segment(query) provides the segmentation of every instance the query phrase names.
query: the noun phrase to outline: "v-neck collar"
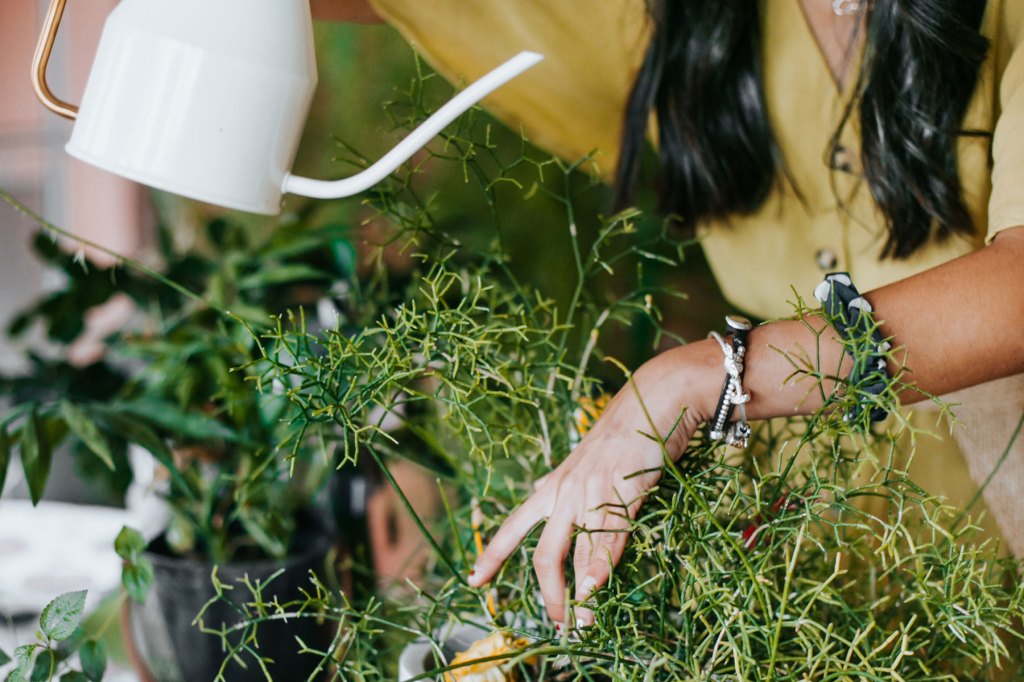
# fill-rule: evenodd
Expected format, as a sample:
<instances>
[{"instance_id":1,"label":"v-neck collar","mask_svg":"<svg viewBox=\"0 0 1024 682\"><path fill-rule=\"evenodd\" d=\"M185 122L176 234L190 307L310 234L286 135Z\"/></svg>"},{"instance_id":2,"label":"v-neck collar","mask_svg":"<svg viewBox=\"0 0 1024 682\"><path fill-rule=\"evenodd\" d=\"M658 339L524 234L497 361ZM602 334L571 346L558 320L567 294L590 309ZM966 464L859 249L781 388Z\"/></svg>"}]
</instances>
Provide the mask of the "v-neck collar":
<instances>
[{"instance_id":1,"label":"v-neck collar","mask_svg":"<svg viewBox=\"0 0 1024 682\"><path fill-rule=\"evenodd\" d=\"M866 37L861 35L852 50L848 47L850 53L850 62L846 67L842 83L838 80L830 65L824 49L807 15L802 6L801 0L782 0L782 4L791 5L790 9L798 16L793 18L800 26L800 31L813 47L817 68L824 72L831 84L836 99L843 102L847 101L859 78L863 62ZM779 4L779 0L763 0L768 5ZM862 26L860 30L866 31L866 27Z\"/></svg>"}]
</instances>

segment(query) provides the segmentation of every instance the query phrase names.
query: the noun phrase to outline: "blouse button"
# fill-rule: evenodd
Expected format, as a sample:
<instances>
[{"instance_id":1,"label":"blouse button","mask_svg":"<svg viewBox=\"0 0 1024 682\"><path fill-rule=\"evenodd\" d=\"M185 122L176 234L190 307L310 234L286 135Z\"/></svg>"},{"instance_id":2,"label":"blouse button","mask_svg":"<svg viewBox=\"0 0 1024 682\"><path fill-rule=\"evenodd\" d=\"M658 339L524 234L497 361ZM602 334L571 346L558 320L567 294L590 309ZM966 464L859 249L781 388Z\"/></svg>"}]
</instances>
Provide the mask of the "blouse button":
<instances>
[{"instance_id":1,"label":"blouse button","mask_svg":"<svg viewBox=\"0 0 1024 682\"><path fill-rule=\"evenodd\" d=\"M818 266L822 271L832 271L838 264L838 258L834 251L827 248L820 248L815 254L815 259Z\"/></svg>"}]
</instances>

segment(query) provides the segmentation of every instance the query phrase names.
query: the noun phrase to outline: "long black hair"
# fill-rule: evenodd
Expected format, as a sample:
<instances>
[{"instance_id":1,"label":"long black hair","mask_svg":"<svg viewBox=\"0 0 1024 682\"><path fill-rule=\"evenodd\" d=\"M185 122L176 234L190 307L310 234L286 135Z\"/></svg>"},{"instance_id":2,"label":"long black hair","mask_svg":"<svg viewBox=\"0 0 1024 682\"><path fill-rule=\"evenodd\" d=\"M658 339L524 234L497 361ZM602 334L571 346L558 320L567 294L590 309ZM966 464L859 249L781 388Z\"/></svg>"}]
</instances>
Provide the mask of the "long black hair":
<instances>
[{"instance_id":1,"label":"long black hair","mask_svg":"<svg viewBox=\"0 0 1024 682\"><path fill-rule=\"evenodd\" d=\"M650 11L654 26L652 39L628 101L617 178L617 203L621 206L632 201L640 181L640 170L649 118L653 111L657 120L661 208L687 225L757 211L785 169L768 120L761 67L762 36L759 0L651 0ZM881 256L907 258L931 238L942 240L955 233L970 233L975 228L962 196L956 149L959 136L978 132L962 130L962 122L990 44L979 32L987 0L876 0L869 2L865 54L852 105L840 125L844 126L853 106L859 111L862 132L861 155L864 178L884 217L889 235Z\"/></svg>"}]
</instances>

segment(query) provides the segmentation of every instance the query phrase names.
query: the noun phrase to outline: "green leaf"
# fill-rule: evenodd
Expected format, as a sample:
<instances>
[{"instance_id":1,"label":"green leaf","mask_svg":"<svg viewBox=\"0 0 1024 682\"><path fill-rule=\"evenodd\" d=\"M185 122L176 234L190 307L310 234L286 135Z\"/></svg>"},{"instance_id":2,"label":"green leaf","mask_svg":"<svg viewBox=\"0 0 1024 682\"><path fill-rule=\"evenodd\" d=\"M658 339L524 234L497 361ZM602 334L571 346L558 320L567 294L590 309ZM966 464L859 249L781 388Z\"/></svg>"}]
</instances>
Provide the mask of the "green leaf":
<instances>
[{"instance_id":1,"label":"green leaf","mask_svg":"<svg viewBox=\"0 0 1024 682\"><path fill-rule=\"evenodd\" d=\"M0 668L11 662L12 658L4 651L0 648Z\"/></svg>"},{"instance_id":2,"label":"green leaf","mask_svg":"<svg viewBox=\"0 0 1024 682\"><path fill-rule=\"evenodd\" d=\"M122 583L132 600L140 604L145 602L146 596L153 582L153 570L151 562L144 557L140 557L139 561L135 563L125 563L122 572Z\"/></svg>"},{"instance_id":3,"label":"green leaf","mask_svg":"<svg viewBox=\"0 0 1024 682\"><path fill-rule=\"evenodd\" d=\"M14 657L17 664L15 668L8 676L8 682L25 682L31 666L31 662L32 654L38 645L25 645L17 647L14 651Z\"/></svg>"},{"instance_id":4,"label":"green leaf","mask_svg":"<svg viewBox=\"0 0 1024 682\"><path fill-rule=\"evenodd\" d=\"M30 676L30 682L47 682L52 679L53 675L56 671L57 663L52 650L44 648L37 657Z\"/></svg>"},{"instance_id":5,"label":"green leaf","mask_svg":"<svg viewBox=\"0 0 1024 682\"><path fill-rule=\"evenodd\" d=\"M60 641L69 638L81 622L87 593L83 590L62 594L49 603L44 609L40 617L40 625L43 632L50 639Z\"/></svg>"},{"instance_id":6,"label":"green leaf","mask_svg":"<svg viewBox=\"0 0 1024 682\"><path fill-rule=\"evenodd\" d=\"M351 276L356 272L358 259L355 247L347 240L336 239L331 242L331 250L338 273L344 276Z\"/></svg>"},{"instance_id":7,"label":"green leaf","mask_svg":"<svg viewBox=\"0 0 1024 682\"><path fill-rule=\"evenodd\" d=\"M150 452L167 470L171 476L173 486L177 487L177 492L193 499L197 497L195 490L191 484L184 478L174 462L171 451L157 433L146 424L130 416L104 408L102 412L104 419L109 427L130 443L134 443Z\"/></svg>"},{"instance_id":8,"label":"green leaf","mask_svg":"<svg viewBox=\"0 0 1024 682\"><path fill-rule=\"evenodd\" d=\"M62 402L60 406L60 413L71 430L111 471L115 469L112 452L106 438L85 410L69 402Z\"/></svg>"},{"instance_id":9,"label":"green leaf","mask_svg":"<svg viewBox=\"0 0 1024 682\"><path fill-rule=\"evenodd\" d=\"M316 280L320 281L330 279L329 275L323 271L306 265L293 264L263 269L242 278L238 282L238 288L242 290L272 285L301 281Z\"/></svg>"},{"instance_id":10,"label":"green leaf","mask_svg":"<svg viewBox=\"0 0 1024 682\"><path fill-rule=\"evenodd\" d=\"M79 652L82 669L82 671L87 678L93 682L100 682L105 672L107 664L107 657L103 646L100 642L93 640L88 640L80 647Z\"/></svg>"},{"instance_id":11,"label":"green leaf","mask_svg":"<svg viewBox=\"0 0 1024 682\"><path fill-rule=\"evenodd\" d=\"M126 526L121 531L115 541L115 551L124 561L122 569L122 583L132 600L138 603L143 603L153 580L153 572L152 563L142 554L146 547L146 543L141 533Z\"/></svg>"},{"instance_id":12,"label":"green leaf","mask_svg":"<svg viewBox=\"0 0 1024 682\"><path fill-rule=\"evenodd\" d=\"M173 433L186 440L223 440L235 443L239 438L234 431L216 419L205 414L197 412L186 412L171 402L156 400L140 400L129 403L118 403L111 406L115 410L143 419L153 425Z\"/></svg>"},{"instance_id":13,"label":"green leaf","mask_svg":"<svg viewBox=\"0 0 1024 682\"><path fill-rule=\"evenodd\" d=\"M62 641L60 645L55 651L59 662L67 660L72 654L76 652L79 647L86 639L85 631L81 624L68 639Z\"/></svg>"},{"instance_id":14,"label":"green leaf","mask_svg":"<svg viewBox=\"0 0 1024 682\"><path fill-rule=\"evenodd\" d=\"M309 233L307 225L303 225L303 236L299 235L297 231L286 228L280 228L274 233L272 243L265 247L257 254L257 258L267 261L282 262L310 252L322 252L325 245L332 240L332 228L327 226L315 232ZM333 228L333 232L346 235L351 233L347 225L342 225Z\"/></svg>"},{"instance_id":15,"label":"green leaf","mask_svg":"<svg viewBox=\"0 0 1024 682\"><path fill-rule=\"evenodd\" d=\"M135 563L146 548L146 543L144 538L140 532L129 527L124 526L115 540L115 552L124 560L130 562Z\"/></svg>"},{"instance_id":16,"label":"green leaf","mask_svg":"<svg viewBox=\"0 0 1024 682\"><path fill-rule=\"evenodd\" d=\"M229 311L232 316L245 322L250 325L258 328L265 327L270 323L271 317L270 313L265 309L258 306L246 304L240 301L236 301L228 305Z\"/></svg>"},{"instance_id":17,"label":"green leaf","mask_svg":"<svg viewBox=\"0 0 1024 682\"><path fill-rule=\"evenodd\" d=\"M0 428L0 495L2 495L5 483L8 466L10 461L11 439L5 428ZM5 662L0 662L2 666ZM9 662L9 657L6 662Z\"/></svg>"},{"instance_id":18,"label":"green leaf","mask_svg":"<svg viewBox=\"0 0 1024 682\"><path fill-rule=\"evenodd\" d=\"M90 678L82 672L73 670L65 673L60 677L60 682L90 682Z\"/></svg>"},{"instance_id":19,"label":"green leaf","mask_svg":"<svg viewBox=\"0 0 1024 682\"><path fill-rule=\"evenodd\" d=\"M283 557L287 554L288 548L287 542L293 529L281 519L280 514L273 511L255 506L247 506L240 510L238 518L245 531L262 550L272 557Z\"/></svg>"},{"instance_id":20,"label":"green leaf","mask_svg":"<svg viewBox=\"0 0 1024 682\"><path fill-rule=\"evenodd\" d=\"M155 431L146 424L126 415L103 408L101 412L109 427L127 441L138 445L148 451L162 464L172 472L176 470L173 461L172 453Z\"/></svg>"},{"instance_id":21,"label":"green leaf","mask_svg":"<svg viewBox=\"0 0 1024 682\"><path fill-rule=\"evenodd\" d=\"M33 411L22 426L20 442L21 450L21 460L33 505L38 504L44 491L50 473L52 461L52 449L42 422L37 413Z\"/></svg>"},{"instance_id":22,"label":"green leaf","mask_svg":"<svg viewBox=\"0 0 1024 682\"><path fill-rule=\"evenodd\" d=\"M17 339L25 334L25 333L31 326L35 316L29 311L25 311L15 316L10 322L7 327L7 335L12 339Z\"/></svg>"}]
</instances>

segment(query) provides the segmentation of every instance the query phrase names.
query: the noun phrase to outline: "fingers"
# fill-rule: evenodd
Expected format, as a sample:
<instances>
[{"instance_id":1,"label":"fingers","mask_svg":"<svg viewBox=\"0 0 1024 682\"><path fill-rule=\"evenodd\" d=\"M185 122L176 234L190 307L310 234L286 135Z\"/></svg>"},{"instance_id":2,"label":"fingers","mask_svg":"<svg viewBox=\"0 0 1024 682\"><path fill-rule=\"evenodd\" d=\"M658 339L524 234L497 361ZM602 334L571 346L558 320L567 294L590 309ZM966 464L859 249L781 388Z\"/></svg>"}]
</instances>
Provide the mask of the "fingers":
<instances>
[{"instance_id":1,"label":"fingers","mask_svg":"<svg viewBox=\"0 0 1024 682\"><path fill-rule=\"evenodd\" d=\"M547 612L554 622L564 622L566 615L566 595L565 560L568 555L573 539L572 535L575 527L575 516L565 508L554 512L547 522L533 555L533 565Z\"/></svg>"},{"instance_id":2,"label":"fingers","mask_svg":"<svg viewBox=\"0 0 1024 682\"><path fill-rule=\"evenodd\" d=\"M576 581L575 600L581 603L585 601L596 587L596 578L588 577L587 570L592 558L600 543L600 537L606 522L606 514L603 508L587 511L585 522L577 535L573 560L574 574ZM578 604L574 609L576 627L582 627L593 622L593 615L589 608Z\"/></svg>"},{"instance_id":3,"label":"fingers","mask_svg":"<svg viewBox=\"0 0 1024 682\"><path fill-rule=\"evenodd\" d=\"M588 600L593 592L607 583L613 569L622 557L628 540L629 519L635 511L616 506L606 506L599 523L592 526L587 540L581 535L577 542L574 564L576 583L575 599L582 604ZM576 606L576 627L590 626L593 622L593 615L591 610L584 606Z\"/></svg>"},{"instance_id":4,"label":"fingers","mask_svg":"<svg viewBox=\"0 0 1024 682\"><path fill-rule=\"evenodd\" d=\"M575 526L575 515L567 509L561 513L551 514L533 554L533 564L548 613L555 622L562 622L565 617L565 578L564 563L572 543L572 533ZM510 554L514 551L534 526L545 517L550 505L545 497L536 495L529 499L508 518L480 556L468 579L470 586L478 587L490 581Z\"/></svg>"},{"instance_id":5,"label":"fingers","mask_svg":"<svg viewBox=\"0 0 1024 682\"><path fill-rule=\"evenodd\" d=\"M482 586L491 580L511 553L516 549L533 527L549 513L550 503L545 499L534 495L525 502L508 517L479 557L468 578L468 583L474 587Z\"/></svg>"}]
</instances>

